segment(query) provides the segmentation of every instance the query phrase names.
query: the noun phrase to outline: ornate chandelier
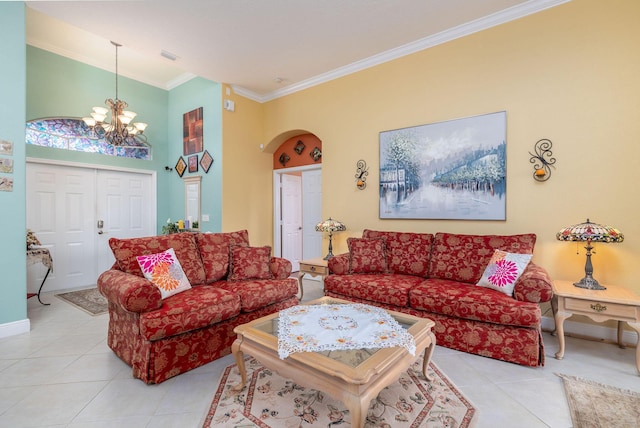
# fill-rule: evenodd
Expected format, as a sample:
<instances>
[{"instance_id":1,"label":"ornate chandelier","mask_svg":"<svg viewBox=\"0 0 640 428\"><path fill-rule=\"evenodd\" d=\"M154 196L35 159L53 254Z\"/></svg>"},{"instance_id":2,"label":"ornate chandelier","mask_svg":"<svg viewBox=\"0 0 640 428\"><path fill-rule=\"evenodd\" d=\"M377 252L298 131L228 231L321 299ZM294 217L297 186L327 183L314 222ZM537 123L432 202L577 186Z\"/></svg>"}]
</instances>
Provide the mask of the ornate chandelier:
<instances>
[{"instance_id":1,"label":"ornate chandelier","mask_svg":"<svg viewBox=\"0 0 640 428\"><path fill-rule=\"evenodd\" d=\"M124 110L129 106L125 101L118 99L118 48L123 45L111 41L111 44L115 46L116 50L116 70L115 68L116 90L115 99L106 99L105 104L110 108L100 107L94 107L90 117L84 117L83 120L98 136L114 146L129 146L137 139L143 139L146 143L146 137L143 133L148 124L140 122L131 123L137 114L132 111ZM106 120L110 110L111 116L109 121Z\"/></svg>"}]
</instances>

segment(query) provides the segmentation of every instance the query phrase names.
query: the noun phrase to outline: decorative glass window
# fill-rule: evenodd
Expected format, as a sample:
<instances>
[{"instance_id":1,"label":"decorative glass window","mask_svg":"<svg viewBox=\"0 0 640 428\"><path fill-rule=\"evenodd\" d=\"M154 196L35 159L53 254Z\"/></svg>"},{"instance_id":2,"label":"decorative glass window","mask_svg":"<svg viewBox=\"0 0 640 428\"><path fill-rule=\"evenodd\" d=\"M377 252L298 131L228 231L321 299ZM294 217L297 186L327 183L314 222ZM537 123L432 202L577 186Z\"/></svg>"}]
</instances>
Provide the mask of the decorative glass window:
<instances>
[{"instance_id":1,"label":"decorative glass window","mask_svg":"<svg viewBox=\"0 0 640 428\"><path fill-rule=\"evenodd\" d=\"M107 155L147 160L151 160L151 145L139 138L132 138L127 146L114 146L109 144L92 130L79 118L45 118L29 121L26 125L26 143L29 144L54 148L102 154Z\"/></svg>"}]
</instances>

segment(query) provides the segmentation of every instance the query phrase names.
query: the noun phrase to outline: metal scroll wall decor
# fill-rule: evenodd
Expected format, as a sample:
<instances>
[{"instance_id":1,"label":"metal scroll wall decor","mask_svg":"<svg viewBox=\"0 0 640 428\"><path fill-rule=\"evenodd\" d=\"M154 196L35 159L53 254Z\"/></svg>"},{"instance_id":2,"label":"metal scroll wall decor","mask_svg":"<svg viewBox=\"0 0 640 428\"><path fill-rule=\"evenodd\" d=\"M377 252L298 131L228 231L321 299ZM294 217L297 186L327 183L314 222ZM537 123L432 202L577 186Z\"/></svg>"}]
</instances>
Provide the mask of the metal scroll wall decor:
<instances>
[{"instance_id":1,"label":"metal scroll wall decor","mask_svg":"<svg viewBox=\"0 0 640 428\"><path fill-rule=\"evenodd\" d=\"M528 152L531 156L530 161L533 165L534 170L533 177L535 180L540 182L547 181L551 175L551 167L555 168L554 164L556 161L551 150L552 146L552 142L547 139L542 139L537 141L534 147L535 154Z\"/></svg>"},{"instance_id":2,"label":"metal scroll wall decor","mask_svg":"<svg viewBox=\"0 0 640 428\"><path fill-rule=\"evenodd\" d=\"M357 163L357 168L355 176L356 180L356 184L358 189L363 190L366 188L366 178L368 175L368 168L366 162L363 160L359 160Z\"/></svg>"}]
</instances>

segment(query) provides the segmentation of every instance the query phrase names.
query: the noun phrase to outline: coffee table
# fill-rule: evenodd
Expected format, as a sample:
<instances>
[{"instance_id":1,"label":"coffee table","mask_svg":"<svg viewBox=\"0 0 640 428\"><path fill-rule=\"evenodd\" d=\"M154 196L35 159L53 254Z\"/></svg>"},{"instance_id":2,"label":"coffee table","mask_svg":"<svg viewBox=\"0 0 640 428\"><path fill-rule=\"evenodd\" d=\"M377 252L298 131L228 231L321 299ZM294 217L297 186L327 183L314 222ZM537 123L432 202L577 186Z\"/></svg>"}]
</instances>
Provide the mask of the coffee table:
<instances>
[{"instance_id":1,"label":"coffee table","mask_svg":"<svg viewBox=\"0 0 640 428\"><path fill-rule=\"evenodd\" d=\"M239 326L234 329L238 336L232 346L232 351L241 375L241 384L235 386L234 390L242 390L246 383L246 370L244 362L244 353L251 355L267 367L304 386L322 391L343 402L349 410L353 427L363 427L365 422L370 401L377 396L382 389L396 381L416 358L403 347L294 353L281 360L278 355L278 312ZM432 320L392 311L386 311L414 337L417 356L424 350L422 372L430 381L427 370L436 342L432 329L435 324ZM325 297L305 303L306 305L321 304L348 304L353 302Z\"/></svg>"}]
</instances>

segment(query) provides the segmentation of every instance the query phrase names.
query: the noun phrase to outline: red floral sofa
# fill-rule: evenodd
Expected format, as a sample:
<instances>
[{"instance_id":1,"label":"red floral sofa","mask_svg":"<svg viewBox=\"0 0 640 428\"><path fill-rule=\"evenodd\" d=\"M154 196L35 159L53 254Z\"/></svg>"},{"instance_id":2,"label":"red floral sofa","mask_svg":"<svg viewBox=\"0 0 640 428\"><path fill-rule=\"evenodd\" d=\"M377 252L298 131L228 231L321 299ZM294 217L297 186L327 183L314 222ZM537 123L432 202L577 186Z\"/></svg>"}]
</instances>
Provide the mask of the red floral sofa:
<instances>
[{"instance_id":1,"label":"red floral sofa","mask_svg":"<svg viewBox=\"0 0 640 428\"><path fill-rule=\"evenodd\" d=\"M534 234L510 235L512 236L409 233L365 230L362 238L349 238L349 253L337 255L328 261L329 273L324 282L326 295L381 307L435 320L434 331L438 345L462 351L528 366L544 365L544 348L541 332L541 311L538 303L550 301L552 297L551 279L545 270L530 262L515 284L513 296L492 289L476 286L496 248L511 253L532 254L536 238ZM357 246L363 244L369 251L360 251Z\"/></svg>"},{"instance_id":2,"label":"red floral sofa","mask_svg":"<svg viewBox=\"0 0 640 428\"><path fill-rule=\"evenodd\" d=\"M298 282L289 277L293 265L287 260L270 256L269 248L266 260L262 256L263 268L245 257L255 249L249 247L248 232L244 230L230 233L180 233L151 237L127 239L110 238L109 243L116 260L111 269L99 276L97 287L108 301L109 312L108 345L122 360L132 367L133 376L149 384L157 383L207 363L230 353L232 344L236 337L233 330L236 326L297 304ZM175 255L192 287L162 300L158 287L144 277L136 259L140 255L156 254L174 248ZM245 247L244 258L233 257L234 249ZM257 252L268 247L259 247Z\"/></svg>"}]
</instances>

